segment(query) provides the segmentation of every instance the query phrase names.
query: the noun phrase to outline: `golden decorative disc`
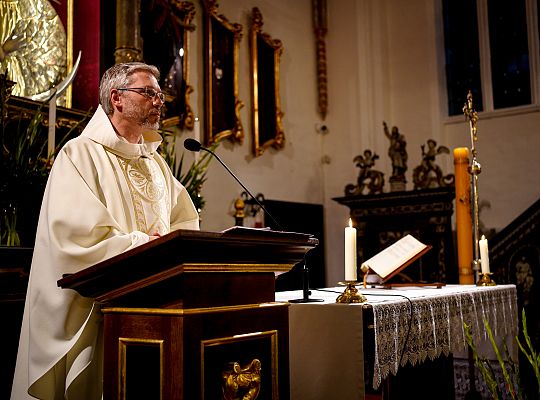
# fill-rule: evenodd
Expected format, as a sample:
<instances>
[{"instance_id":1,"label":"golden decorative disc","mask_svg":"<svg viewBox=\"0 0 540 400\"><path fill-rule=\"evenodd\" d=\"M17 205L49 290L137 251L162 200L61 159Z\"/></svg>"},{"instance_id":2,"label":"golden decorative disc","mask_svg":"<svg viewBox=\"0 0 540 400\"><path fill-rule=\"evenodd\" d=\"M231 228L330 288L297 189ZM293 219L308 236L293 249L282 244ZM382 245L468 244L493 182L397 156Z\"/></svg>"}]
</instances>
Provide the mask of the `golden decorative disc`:
<instances>
[{"instance_id":1,"label":"golden decorative disc","mask_svg":"<svg viewBox=\"0 0 540 400\"><path fill-rule=\"evenodd\" d=\"M13 95L29 98L47 91L62 81L67 72L66 33L60 19L51 4L46 0L0 0L0 51L0 65L3 73L7 71L8 78L16 82L12 92ZM16 41L17 48L13 51L13 45Z\"/></svg>"}]
</instances>

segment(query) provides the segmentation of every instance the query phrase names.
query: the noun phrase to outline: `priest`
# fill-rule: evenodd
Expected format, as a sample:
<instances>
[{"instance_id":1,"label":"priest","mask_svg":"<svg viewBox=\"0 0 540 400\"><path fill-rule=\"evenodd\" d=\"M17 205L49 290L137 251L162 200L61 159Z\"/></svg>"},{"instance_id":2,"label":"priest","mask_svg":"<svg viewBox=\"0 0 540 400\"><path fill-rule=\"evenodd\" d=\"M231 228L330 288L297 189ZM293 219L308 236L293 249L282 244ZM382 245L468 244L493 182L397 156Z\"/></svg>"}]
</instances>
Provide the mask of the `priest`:
<instances>
[{"instance_id":1,"label":"priest","mask_svg":"<svg viewBox=\"0 0 540 400\"><path fill-rule=\"evenodd\" d=\"M102 318L98 304L72 290L59 288L56 283L65 274L74 273L147 242L176 229L199 229L198 214L186 190L175 178L167 164L157 151L162 139L157 132L164 96L158 84L159 72L156 67L141 63L116 64L104 73L100 83L100 105L80 136L66 143L55 159L45 191L40 214L28 287L11 398L15 400L36 398L49 399L102 399Z\"/></svg>"}]
</instances>

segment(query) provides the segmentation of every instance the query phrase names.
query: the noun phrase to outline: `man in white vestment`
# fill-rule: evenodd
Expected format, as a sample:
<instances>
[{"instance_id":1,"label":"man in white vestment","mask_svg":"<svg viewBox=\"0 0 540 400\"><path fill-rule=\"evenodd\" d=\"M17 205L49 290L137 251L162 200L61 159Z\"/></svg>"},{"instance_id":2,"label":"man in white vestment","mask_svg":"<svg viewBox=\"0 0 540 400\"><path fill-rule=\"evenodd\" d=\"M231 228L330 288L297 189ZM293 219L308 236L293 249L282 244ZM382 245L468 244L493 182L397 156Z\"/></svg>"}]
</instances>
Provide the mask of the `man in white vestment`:
<instances>
[{"instance_id":1,"label":"man in white vestment","mask_svg":"<svg viewBox=\"0 0 540 400\"><path fill-rule=\"evenodd\" d=\"M80 136L68 142L57 155L46 187L40 214L30 274L11 398L15 400L38 398L43 399L102 399L102 320L98 304L72 290L59 288L56 283L65 274L74 273L177 229L199 229L198 214L186 190L175 178L165 161L157 152L162 137L157 133L164 97L158 84L159 72L155 67L140 63L116 64L105 73L100 84L100 105Z\"/></svg>"}]
</instances>

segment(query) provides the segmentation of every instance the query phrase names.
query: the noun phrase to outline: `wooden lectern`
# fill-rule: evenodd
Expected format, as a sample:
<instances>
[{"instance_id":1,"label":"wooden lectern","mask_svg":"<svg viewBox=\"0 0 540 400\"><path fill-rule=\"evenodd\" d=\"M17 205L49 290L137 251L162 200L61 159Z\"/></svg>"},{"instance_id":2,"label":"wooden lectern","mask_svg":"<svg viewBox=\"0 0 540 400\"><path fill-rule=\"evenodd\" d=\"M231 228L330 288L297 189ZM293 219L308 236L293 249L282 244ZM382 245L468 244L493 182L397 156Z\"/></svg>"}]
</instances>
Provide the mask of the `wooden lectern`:
<instances>
[{"instance_id":1,"label":"wooden lectern","mask_svg":"<svg viewBox=\"0 0 540 400\"><path fill-rule=\"evenodd\" d=\"M58 283L59 287L74 289L83 296L93 298L101 304L104 318L104 399L147 398L168 400L179 399L289 399L288 303L275 303L275 276L288 271L303 259L306 253L318 244L317 239L305 234L243 228L233 228L223 233L180 230L61 279Z\"/></svg>"}]
</instances>

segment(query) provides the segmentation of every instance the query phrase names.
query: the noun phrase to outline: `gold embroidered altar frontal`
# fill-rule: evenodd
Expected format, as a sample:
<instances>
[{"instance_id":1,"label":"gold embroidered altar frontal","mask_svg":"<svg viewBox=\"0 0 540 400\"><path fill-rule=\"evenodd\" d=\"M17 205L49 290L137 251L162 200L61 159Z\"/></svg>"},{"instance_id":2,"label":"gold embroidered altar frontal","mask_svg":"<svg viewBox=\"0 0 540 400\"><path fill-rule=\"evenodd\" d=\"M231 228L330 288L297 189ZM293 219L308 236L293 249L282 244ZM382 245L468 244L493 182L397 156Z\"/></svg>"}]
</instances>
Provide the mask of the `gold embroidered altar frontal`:
<instances>
[{"instance_id":1,"label":"gold embroidered altar frontal","mask_svg":"<svg viewBox=\"0 0 540 400\"><path fill-rule=\"evenodd\" d=\"M358 357L358 348L341 353L349 356L350 360L342 359L343 365L353 365L363 361L367 353L373 354L373 365L366 364L365 368L373 369L371 385L377 389L383 380L391 373L395 375L400 367L407 364L416 365L428 359L433 360L438 357L452 353L464 353L467 349L464 328L464 323L470 325L475 343L484 344L489 340L483 321L487 321L496 337L508 339L510 353L515 360L518 353L512 339L517 333L517 294L515 285L502 285L490 287L478 287L474 285L449 285L439 288L359 289L367 298L367 303L340 305L351 310L348 324L337 328L333 338L327 338L327 345L336 347L347 346L343 341L343 329L353 330L356 335L364 335L367 328L372 328L374 333L373 349L361 348L362 357ZM294 377L300 375L301 371L295 371L296 366L301 369L302 363L294 360L295 350L291 347L295 336L306 332L297 332L301 327L295 324L295 315L320 307L336 310L335 298L343 291L343 287L312 290L312 297L325 300L321 303L291 304L289 309L291 348L291 391L302 391L294 381ZM317 335L316 325L327 326L323 312L310 312L314 319L319 319L310 325L311 335ZM285 301L302 297L301 291L276 293L276 301ZM356 376L355 386L363 388L359 394L363 397L364 377L362 373ZM362 308L364 317L359 319L355 316L357 308ZM372 324L368 322L370 313L373 319ZM361 339L363 346L370 342ZM338 372L343 375L343 369Z\"/></svg>"}]
</instances>

